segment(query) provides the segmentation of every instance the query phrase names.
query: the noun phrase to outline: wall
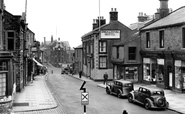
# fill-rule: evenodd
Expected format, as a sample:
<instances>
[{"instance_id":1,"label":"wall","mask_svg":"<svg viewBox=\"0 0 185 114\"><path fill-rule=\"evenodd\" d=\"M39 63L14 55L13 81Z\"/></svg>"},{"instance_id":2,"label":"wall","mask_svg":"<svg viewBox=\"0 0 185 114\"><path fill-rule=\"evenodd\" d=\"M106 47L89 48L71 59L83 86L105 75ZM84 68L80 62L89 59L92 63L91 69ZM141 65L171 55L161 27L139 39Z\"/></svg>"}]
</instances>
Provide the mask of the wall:
<instances>
[{"instance_id":1,"label":"wall","mask_svg":"<svg viewBox=\"0 0 185 114\"><path fill-rule=\"evenodd\" d=\"M143 50L166 50L171 49L169 50L174 50L178 51L181 50L182 38L182 28L180 27L169 27L171 28L153 30L149 31L150 33L150 37L151 43L150 41L151 47L151 48L146 49L146 34L147 30L146 32L141 32L141 45L142 43L141 48ZM159 46L159 30L165 30L164 35L164 49L160 49Z\"/></svg>"}]
</instances>

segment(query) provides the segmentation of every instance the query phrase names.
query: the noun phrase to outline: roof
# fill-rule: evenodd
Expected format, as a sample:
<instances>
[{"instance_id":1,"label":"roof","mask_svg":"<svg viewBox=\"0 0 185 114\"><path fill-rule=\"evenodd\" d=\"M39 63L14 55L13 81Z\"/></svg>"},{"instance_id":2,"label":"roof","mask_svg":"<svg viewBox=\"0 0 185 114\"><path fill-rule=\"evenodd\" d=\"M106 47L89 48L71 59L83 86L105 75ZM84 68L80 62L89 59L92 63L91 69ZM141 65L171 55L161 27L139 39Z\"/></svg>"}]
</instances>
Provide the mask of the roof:
<instances>
[{"instance_id":1,"label":"roof","mask_svg":"<svg viewBox=\"0 0 185 114\"><path fill-rule=\"evenodd\" d=\"M130 81L126 81L128 80L119 79L121 80L114 80L122 83L133 83Z\"/></svg>"},{"instance_id":2,"label":"roof","mask_svg":"<svg viewBox=\"0 0 185 114\"><path fill-rule=\"evenodd\" d=\"M138 39L139 37L139 32L138 31L134 33L133 34L128 40L123 41L113 44L115 46L125 46L123 45L128 44Z\"/></svg>"},{"instance_id":3,"label":"roof","mask_svg":"<svg viewBox=\"0 0 185 114\"><path fill-rule=\"evenodd\" d=\"M118 26L115 26L115 24L120 24L131 30L131 29L120 22L118 21L111 21L110 23L106 24L105 24L101 26L100 27L101 30L103 30L107 29L105 30L110 29L117 29ZM98 33L99 32L99 28L97 28L87 33L80 38L83 38L90 35L94 33Z\"/></svg>"},{"instance_id":4,"label":"roof","mask_svg":"<svg viewBox=\"0 0 185 114\"><path fill-rule=\"evenodd\" d=\"M151 91L151 92L156 91L163 91L163 89L159 88L153 88L145 86L141 86L139 87L145 88Z\"/></svg>"},{"instance_id":5,"label":"roof","mask_svg":"<svg viewBox=\"0 0 185 114\"><path fill-rule=\"evenodd\" d=\"M76 49L83 48L82 44L76 47L74 48Z\"/></svg>"},{"instance_id":6,"label":"roof","mask_svg":"<svg viewBox=\"0 0 185 114\"><path fill-rule=\"evenodd\" d=\"M181 7L178 9L172 12L165 17L158 20L140 29L143 30L158 28L163 27L170 26L178 24L185 23L185 6Z\"/></svg>"}]
</instances>

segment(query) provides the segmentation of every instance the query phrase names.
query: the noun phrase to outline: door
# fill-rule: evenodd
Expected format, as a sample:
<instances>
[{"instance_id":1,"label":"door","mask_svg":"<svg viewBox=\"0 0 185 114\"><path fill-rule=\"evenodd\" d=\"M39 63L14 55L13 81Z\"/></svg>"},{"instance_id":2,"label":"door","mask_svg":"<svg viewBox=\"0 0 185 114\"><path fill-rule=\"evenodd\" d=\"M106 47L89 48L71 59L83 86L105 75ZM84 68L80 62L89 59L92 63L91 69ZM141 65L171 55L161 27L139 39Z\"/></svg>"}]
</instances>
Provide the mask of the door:
<instances>
[{"instance_id":1,"label":"door","mask_svg":"<svg viewBox=\"0 0 185 114\"><path fill-rule=\"evenodd\" d=\"M169 88L172 88L173 84L172 85L173 81L172 68L171 66L168 66L168 75L169 79L168 77L169 81L168 79L169 83L168 81L169 85Z\"/></svg>"}]
</instances>

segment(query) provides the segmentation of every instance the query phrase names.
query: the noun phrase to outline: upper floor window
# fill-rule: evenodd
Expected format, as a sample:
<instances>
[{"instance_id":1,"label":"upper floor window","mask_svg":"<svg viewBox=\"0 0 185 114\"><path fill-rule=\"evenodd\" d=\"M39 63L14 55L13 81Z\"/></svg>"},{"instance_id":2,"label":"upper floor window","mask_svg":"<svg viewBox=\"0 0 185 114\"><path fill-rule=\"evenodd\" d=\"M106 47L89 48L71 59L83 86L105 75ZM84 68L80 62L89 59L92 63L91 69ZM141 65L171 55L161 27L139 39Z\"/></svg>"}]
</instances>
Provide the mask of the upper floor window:
<instances>
[{"instance_id":1,"label":"upper floor window","mask_svg":"<svg viewBox=\"0 0 185 114\"><path fill-rule=\"evenodd\" d=\"M13 31L8 31L7 34L7 50L14 50L15 44L14 40L15 38L14 39L15 35Z\"/></svg>"},{"instance_id":2,"label":"upper floor window","mask_svg":"<svg viewBox=\"0 0 185 114\"><path fill-rule=\"evenodd\" d=\"M119 59L119 47L117 47L117 52L116 50L117 55L116 53L116 58Z\"/></svg>"},{"instance_id":3,"label":"upper floor window","mask_svg":"<svg viewBox=\"0 0 185 114\"><path fill-rule=\"evenodd\" d=\"M159 31L159 48L164 48L164 30L160 30L162 31Z\"/></svg>"},{"instance_id":4,"label":"upper floor window","mask_svg":"<svg viewBox=\"0 0 185 114\"><path fill-rule=\"evenodd\" d=\"M129 51L128 55L128 59L131 60L136 60L136 47L129 47L128 53Z\"/></svg>"},{"instance_id":5,"label":"upper floor window","mask_svg":"<svg viewBox=\"0 0 185 114\"><path fill-rule=\"evenodd\" d=\"M99 44L99 52L106 52L106 42L104 41L100 41Z\"/></svg>"},{"instance_id":6,"label":"upper floor window","mask_svg":"<svg viewBox=\"0 0 185 114\"><path fill-rule=\"evenodd\" d=\"M99 57L99 68L107 68L107 57Z\"/></svg>"},{"instance_id":7,"label":"upper floor window","mask_svg":"<svg viewBox=\"0 0 185 114\"><path fill-rule=\"evenodd\" d=\"M150 48L150 33L148 31L146 34L146 48Z\"/></svg>"},{"instance_id":8,"label":"upper floor window","mask_svg":"<svg viewBox=\"0 0 185 114\"><path fill-rule=\"evenodd\" d=\"M185 48L185 28L182 28L182 48Z\"/></svg>"}]
</instances>

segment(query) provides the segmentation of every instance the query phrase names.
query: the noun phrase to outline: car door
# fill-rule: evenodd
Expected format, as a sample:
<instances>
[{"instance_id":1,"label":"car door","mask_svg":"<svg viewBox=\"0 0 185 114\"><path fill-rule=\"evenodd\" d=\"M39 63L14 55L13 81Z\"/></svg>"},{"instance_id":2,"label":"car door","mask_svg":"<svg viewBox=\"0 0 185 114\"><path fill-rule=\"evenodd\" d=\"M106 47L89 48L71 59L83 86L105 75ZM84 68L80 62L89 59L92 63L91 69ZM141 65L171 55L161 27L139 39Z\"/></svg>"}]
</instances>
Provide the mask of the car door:
<instances>
[{"instance_id":1,"label":"car door","mask_svg":"<svg viewBox=\"0 0 185 114\"><path fill-rule=\"evenodd\" d=\"M140 102L144 103L146 98L150 97L149 96L149 90L145 88L143 88L142 91L142 93L140 97Z\"/></svg>"},{"instance_id":2,"label":"car door","mask_svg":"<svg viewBox=\"0 0 185 114\"><path fill-rule=\"evenodd\" d=\"M117 89L117 81L114 81L112 92L116 93Z\"/></svg>"}]
</instances>

